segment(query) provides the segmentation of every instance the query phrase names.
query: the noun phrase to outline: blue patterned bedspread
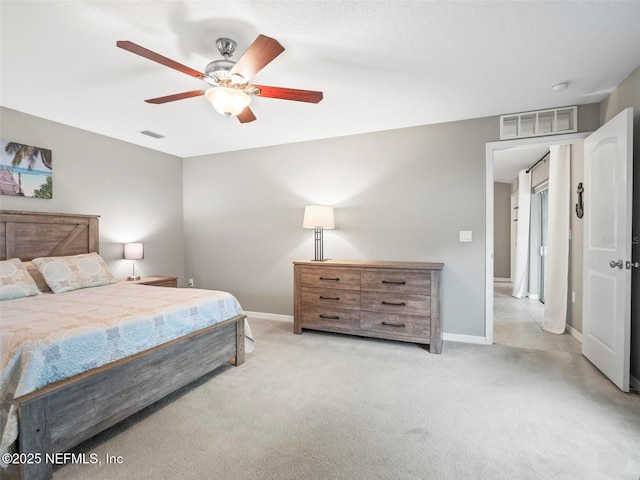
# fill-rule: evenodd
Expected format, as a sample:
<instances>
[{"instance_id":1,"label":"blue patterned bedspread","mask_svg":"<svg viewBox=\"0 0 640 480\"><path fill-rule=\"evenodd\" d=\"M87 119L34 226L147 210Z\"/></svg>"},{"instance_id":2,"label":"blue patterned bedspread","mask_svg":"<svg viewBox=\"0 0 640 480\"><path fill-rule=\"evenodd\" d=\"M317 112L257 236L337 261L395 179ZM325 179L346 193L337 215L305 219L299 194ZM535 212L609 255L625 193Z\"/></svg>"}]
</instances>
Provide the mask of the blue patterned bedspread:
<instances>
[{"instance_id":1,"label":"blue patterned bedspread","mask_svg":"<svg viewBox=\"0 0 640 480\"><path fill-rule=\"evenodd\" d=\"M0 357L2 369L0 380L0 431L2 435L0 453L4 453L17 437L18 425L13 399L36 390L44 386L145 350L243 313L241 306L235 297L225 292L195 289L161 288L122 282L115 284L56 294L48 294L2 302L0 306ZM245 323L246 350L251 352L253 345L250 330Z\"/></svg>"}]
</instances>

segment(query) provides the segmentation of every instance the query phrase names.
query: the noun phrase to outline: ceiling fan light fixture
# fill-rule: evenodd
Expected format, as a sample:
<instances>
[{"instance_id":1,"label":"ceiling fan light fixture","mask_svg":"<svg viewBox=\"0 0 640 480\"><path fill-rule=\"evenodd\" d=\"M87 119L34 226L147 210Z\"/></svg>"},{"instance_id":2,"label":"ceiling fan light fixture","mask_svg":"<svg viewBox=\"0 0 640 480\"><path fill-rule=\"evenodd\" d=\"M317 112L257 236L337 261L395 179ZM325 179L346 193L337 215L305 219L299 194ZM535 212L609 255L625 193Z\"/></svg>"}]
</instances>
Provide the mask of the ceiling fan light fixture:
<instances>
[{"instance_id":1,"label":"ceiling fan light fixture","mask_svg":"<svg viewBox=\"0 0 640 480\"><path fill-rule=\"evenodd\" d=\"M236 116L239 114L250 104L251 100L250 96L246 93L236 88L226 87L213 87L206 90L205 95L206 99L211 103L215 110L224 115L229 116Z\"/></svg>"},{"instance_id":2,"label":"ceiling fan light fixture","mask_svg":"<svg viewBox=\"0 0 640 480\"><path fill-rule=\"evenodd\" d=\"M249 107L252 96L311 103L317 103L323 99L323 92L270 86L253 85L248 83L251 78L282 53L285 49L277 40L260 34L236 62L229 60L236 48L236 43L228 38L218 38L216 45L223 59L210 62L203 73L129 41L117 41L116 46L164 66L208 83L206 89L198 89L155 98L146 99L145 102L152 104L162 104L204 95L216 110L226 116L236 116L241 124L252 122L257 119Z\"/></svg>"}]
</instances>

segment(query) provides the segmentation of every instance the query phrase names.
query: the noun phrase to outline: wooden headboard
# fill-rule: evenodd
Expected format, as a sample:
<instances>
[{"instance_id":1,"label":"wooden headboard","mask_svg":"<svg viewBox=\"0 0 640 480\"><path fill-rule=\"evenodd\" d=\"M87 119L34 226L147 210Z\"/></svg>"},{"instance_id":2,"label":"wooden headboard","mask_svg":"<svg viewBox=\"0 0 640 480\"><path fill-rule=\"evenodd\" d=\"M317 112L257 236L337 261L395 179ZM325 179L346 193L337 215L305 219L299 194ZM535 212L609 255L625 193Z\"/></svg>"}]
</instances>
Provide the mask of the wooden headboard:
<instances>
[{"instance_id":1,"label":"wooden headboard","mask_svg":"<svg viewBox=\"0 0 640 480\"><path fill-rule=\"evenodd\" d=\"M84 215L0 210L0 260L5 260L9 258L18 258L24 261L29 261L36 257L73 255L94 252L99 253L99 215Z\"/></svg>"}]
</instances>

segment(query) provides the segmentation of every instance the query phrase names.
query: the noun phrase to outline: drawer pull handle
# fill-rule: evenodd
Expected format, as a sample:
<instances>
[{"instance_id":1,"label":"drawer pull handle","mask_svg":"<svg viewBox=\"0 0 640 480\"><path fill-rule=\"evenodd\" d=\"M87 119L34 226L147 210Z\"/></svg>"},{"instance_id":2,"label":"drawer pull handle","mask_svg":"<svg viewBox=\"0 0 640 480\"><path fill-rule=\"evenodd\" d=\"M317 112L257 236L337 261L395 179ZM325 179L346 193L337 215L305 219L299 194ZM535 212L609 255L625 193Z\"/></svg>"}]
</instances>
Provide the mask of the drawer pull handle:
<instances>
[{"instance_id":1,"label":"drawer pull handle","mask_svg":"<svg viewBox=\"0 0 640 480\"><path fill-rule=\"evenodd\" d=\"M401 285L405 285L406 283L406 281L392 281L382 280L383 285L384 284Z\"/></svg>"},{"instance_id":2,"label":"drawer pull handle","mask_svg":"<svg viewBox=\"0 0 640 480\"><path fill-rule=\"evenodd\" d=\"M339 320L340 318L339 316L335 316L329 315L320 314L319 317L323 319L328 319Z\"/></svg>"},{"instance_id":3,"label":"drawer pull handle","mask_svg":"<svg viewBox=\"0 0 640 480\"><path fill-rule=\"evenodd\" d=\"M320 280L325 281L340 281L340 278L338 277L334 278L330 277L319 277Z\"/></svg>"},{"instance_id":4,"label":"drawer pull handle","mask_svg":"<svg viewBox=\"0 0 640 480\"><path fill-rule=\"evenodd\" d=\"M338 297L330 297L322 296L323 295L319 296L320 300L327 300L338 301L341 299Z\"/></svg>"},{"instance_id":5,"label":"drawer pull handle","mask_svg":"<svg viewBox=\"0 0 640 480\"><path fill-rule=\"evenodd\" d=\"M383 305L394 306L406 306L406 302L398 302L400 303L392 302L383 301L381 302Z\"/></svg>"},{"instance_id":6,"label":"drawer pull handle","mask_svg":"<svg viewBox=\"0 0 640 480\"><path fill-rule=\"evenodd\" d=\"M395 323L391 323L383 321L381 324L387 326L405 328L406 326L406 325L402 323L397 324Z\"/></svg>"}]
</instances>

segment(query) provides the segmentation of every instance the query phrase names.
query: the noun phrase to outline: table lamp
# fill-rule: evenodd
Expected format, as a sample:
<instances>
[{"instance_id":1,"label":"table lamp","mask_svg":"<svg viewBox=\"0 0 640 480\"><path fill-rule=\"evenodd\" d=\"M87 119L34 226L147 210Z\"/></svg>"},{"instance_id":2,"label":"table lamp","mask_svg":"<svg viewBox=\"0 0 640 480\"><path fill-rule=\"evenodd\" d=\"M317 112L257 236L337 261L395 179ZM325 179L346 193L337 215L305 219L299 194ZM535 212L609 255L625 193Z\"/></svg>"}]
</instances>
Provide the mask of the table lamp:
<instances>
[{"instance_id":1,"label":"table lamp","mask_svg":"<svg viewBox=\"0 0 640 480\"><path fill-rule=\"evenodd\" d=\"M303 223L303 228L315 228L315 256L314 261L325 261L323 253L323 232L324 228L332 229L335 228L334 213L333 207L327 206L306 206L305 209Z\"/></svg>"}]
</instances>

